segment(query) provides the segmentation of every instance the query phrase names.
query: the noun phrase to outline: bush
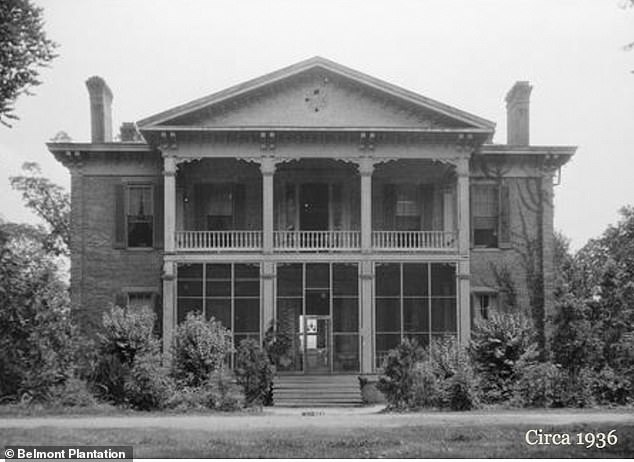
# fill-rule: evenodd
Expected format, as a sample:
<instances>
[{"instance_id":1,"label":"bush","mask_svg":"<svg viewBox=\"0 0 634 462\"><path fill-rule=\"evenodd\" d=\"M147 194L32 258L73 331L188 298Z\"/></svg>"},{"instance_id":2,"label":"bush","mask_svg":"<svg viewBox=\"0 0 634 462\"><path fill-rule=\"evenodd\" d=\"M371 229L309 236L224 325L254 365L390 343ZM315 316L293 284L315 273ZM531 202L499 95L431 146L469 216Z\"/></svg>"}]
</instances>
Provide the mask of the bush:
<instances>
[{"instance_id":1,"label":"bush","mask_svg":"<svg viewBox=\"0 0 634 462\"><path fill-rule=\"evenodd\" d=\"M469 350L475 371L480 380L483 400L490 403L505 401L511 398L520 367L535 361L538 355L537 348L532 332L532 326L529 320L519 313L501 314L492 313L488 320L480 320L475 323Z\"/></svg>"},{"instance_id":2,"label":"bush","mask_svg":"<svg viewBox=\"0 0 634 462\"><path fill-rule=\"evenodd\" d=\"M200 385L195 387L183 387L176 390L166 403L167 408L183 411L192 410L208 410L233 411L241 409L243 407L245 399L239 388L235 383L232 376L224 372L220 371L212 373L206 381Z\"/></svg>"},{"instance_id":3,"label":"bush","mask_svg":"<svg viewBox=\"0 0 634 462\"><path fill-rule=\"evenodd\" d=\"M127 376L124 387L126 400L133 408L141 410L162 409L173 392L174 387L173 382L166 369L162 365L162 356L155 351L147 351L142 353L137 353L135 359L134 364Z\"/></svg>"},{"instance_id":4,"label":"bush","mask_svg":"<svg viewBox=\"0 0 634 462\"><path fill-rule=\"evenodd\" d=\"M440 407L442 404L443 386L442 381L439 377L438 370L432 361L427 360L416 363L413 370L412 400L409 404L410 408Z\"/></svg>"},{"instance_id":5,"label":"bush","mask_svg":"<svg viewBox=\"0 0 634 462\"><path fill-rule=\"evenodd\" d=\"M438 400L441 407L457 411L469 410L475 408L479 403L479 384L472 366L471 360L467 352L454 337L448 337L444 339L434 340L430 347L430 355L431 369L438 379L440 386Z\"/></svg>"},{"instance_id":6,"label":"bush","mask_svg":"<svg viewBox=\"0 0 634 462\"><path fill-rule=\"evenodd\" d=\"M152 355L160 365L159 344L153 333L154 315L149 309L125 310L119 307L114 306L103 317L103 329L99 336L98 352L93 380L100 396L104 399L120 404L125 402L127 394L126 383L130 381L130 374L135 365L136 356Z\"/></svg>"},{"instance_id":7,"label":"bush","mask_svg":"<svg viewBox=\"0 0 634 462\"><path fill-rule=\"evenodd\" d=\"M565 371L559 366L551 362L541 362L543 363L528 364L522 368L518 375L518 379L514 385L513 389L512 404L522 407L544 407L548 408L557 407L563 407L568 399L568 377Z\"/></svg>"},{"instance_id":8,"label":"bush","mask_svg":"<svg viewBox=\"0 0 634 462\"><path fill-rule=\"evenodd\" d=\"M414 406L414 372L416 363L422 361L425 357L425 352L416 341L411 341L408 339L404 339L401 344L389 352L383 363L383 374L379 379L377 386L378 390L382 392L386 399L390 407L398 409L410 408Z\"/></svg>"},{"instance_id":9,"label":"bush","mask_svg":"<svg viewBox=\"0 0 634 462\"><path fill-rule=\"evenodd\" d=\"M175 337L173 365L173 375L181 386L197 387L205 383L214 372L223 369L225 361L232 350L230 332L218 321L213 318L209 321L201 314L189 313L184 321L177 328Z\"/></svg>"},{"instance_id":10,"label":"bush","mask_svg":"<svg viewBox=\"0 0 634 462\"><path fill-rule=\"evenodd\" d=\"M78 378L70 378L61 385L54 388L51 394L51 403L65 407L89 407L97 405L97 401L90 389L86 381Z\"/></svg>"},{"instance_id":11,"label":"bush","mask_svg":"<svg viewBox=\"0 0 634 462\"><path fill-rule=\"evenodd\" d=\"M625 377L621 376L608 366L606 366L597 373L593 375L591 387L593 395L599 404L627 404L632 394L633 384Z\"/></svg>"},{"instance_id":12,"label":"bush","mask_svg":"<svg viewBox=\"0 0 634 462\"><path fill-rule=\"evenodd\" d=\"M247 404L272 405L272 391L274 372L274 368L271 363L267 354L254 339L246 339L241 341L235 359L236 364L235 371L237 382L243 389Z\"/></svg>"}]
</instances>

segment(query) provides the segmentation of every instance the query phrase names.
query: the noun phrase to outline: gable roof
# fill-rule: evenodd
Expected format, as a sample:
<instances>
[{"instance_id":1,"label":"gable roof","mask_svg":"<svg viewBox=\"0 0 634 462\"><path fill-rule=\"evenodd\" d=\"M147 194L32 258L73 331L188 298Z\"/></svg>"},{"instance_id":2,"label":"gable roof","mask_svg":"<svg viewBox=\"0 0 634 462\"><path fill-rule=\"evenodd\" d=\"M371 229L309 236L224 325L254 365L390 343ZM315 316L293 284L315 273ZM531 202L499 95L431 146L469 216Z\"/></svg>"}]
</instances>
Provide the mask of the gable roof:
<instances>
[{"instance_id":1,"label":"gable roof","mask_svg":"<svg viewBox=\"0 0 634 462\"><path fill-rule=\"evenodd\" d=\"M495 127L495 123L445 104L426 97L344 66L330 60L317 56L212 94L189 102L140 120L137 124L140 130L147 129L212 106L219 103L223 103L252 91L284 80L305 72L316 69L322 69L387 95L393 98L418 107L427 111L432 111L479 129L492 132Z\"/></svg>"}]
</instances>

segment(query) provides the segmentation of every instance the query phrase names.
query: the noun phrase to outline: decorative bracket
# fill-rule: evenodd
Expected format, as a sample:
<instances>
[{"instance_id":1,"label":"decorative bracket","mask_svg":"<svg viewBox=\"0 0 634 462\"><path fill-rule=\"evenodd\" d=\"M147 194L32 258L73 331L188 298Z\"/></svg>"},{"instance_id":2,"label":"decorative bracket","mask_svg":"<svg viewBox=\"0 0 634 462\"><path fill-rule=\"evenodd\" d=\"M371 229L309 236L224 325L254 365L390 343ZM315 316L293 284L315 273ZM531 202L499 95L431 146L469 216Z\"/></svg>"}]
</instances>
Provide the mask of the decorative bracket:
<instances>
[{"instance_id":1,"label":"decorative bracket","mask_svg":"<svg viewBox=\"0 0 634 462\"><path fill-rule=\"evenodd\" d=\"M363 151L367 150L372 151L375 149L376 141L376 134L373 132L361 132L359 136L360 136L359 141L359 149Z\"/></svg>"},{"instance_id":2,"label":"decorative bracket","mask_svg":"<svg viewBox=\"0 0 634 462\"><path fill-rule=\"evenodd\" d=\"M272 132L260 132L260 149L263 151L274 151L276 147L276 133L271 131Z\"/></svg>"},{"instance_id":3,"label":"decorative bracket","mask_svg":"<svg viewBox=\"0 0 634 462\"><path fill-rule=\"evenodd\" d=\"M160 141L159 146L162 151L167 150L174 150L178 149L176 133L172 131L168 132L164 131L160 133Z\"/></svg>"}]
</instances>

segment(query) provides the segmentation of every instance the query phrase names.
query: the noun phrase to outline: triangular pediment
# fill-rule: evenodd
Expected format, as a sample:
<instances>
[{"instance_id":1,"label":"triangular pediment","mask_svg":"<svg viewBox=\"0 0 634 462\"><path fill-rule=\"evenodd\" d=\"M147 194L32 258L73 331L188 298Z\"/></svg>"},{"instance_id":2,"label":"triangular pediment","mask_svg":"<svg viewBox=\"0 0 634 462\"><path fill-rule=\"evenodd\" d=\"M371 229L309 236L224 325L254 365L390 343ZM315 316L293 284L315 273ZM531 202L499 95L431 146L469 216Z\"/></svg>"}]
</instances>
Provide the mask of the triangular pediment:
<instances>
[{"instance_id":1,"label":"triangular pediment","mask_svg":"<svg viewBox=\"0 0 634 462\"><path fill-rule=\"evenodd\" d=\"M172 109L143 120L138 123L141 130L153 127L211 127L216 128L259 127L340 128L373 127L377 128L438 129L493 129L494 123L416 94L321 58L312 59Z\"/></svg>"}]
</instances>

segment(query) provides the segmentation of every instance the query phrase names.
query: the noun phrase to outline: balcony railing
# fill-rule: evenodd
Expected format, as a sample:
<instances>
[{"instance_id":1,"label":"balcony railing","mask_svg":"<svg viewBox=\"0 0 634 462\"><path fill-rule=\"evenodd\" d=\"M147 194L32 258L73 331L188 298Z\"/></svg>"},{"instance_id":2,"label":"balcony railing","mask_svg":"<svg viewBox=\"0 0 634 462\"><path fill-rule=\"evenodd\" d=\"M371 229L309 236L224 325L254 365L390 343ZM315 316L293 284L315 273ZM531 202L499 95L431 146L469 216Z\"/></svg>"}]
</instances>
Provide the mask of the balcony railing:
<instances>
[{"instance_id":1,"label":"balcony railing","mask_svg":"<svg viewBox=\"0 0 634 462\"><path fill-rule=\"evenodd\" d=\"M275 251L359 251L361 247L361 231L273 231L273 246ZM252 231L177 231L175 237L177 251L262 251L262 231ZM422 250L443 251L456 250L456 233L445 231L372 231L372 249L378 251L401 251Z\"/></svg>"},{"instance_id":2,"label":"balcony railing","mask_svg":"<svg viewBox=\"0 0 634 462\"><path fill-rule=\"evenodd\" d=\"M456 248L456 233L448 231L372 231L372 246L374 250L452 250Z\"/></svg>"},{"instance_id":3,"label":"balcony railing","mask_svg":"<svg viewBox=\"0 0 634 462\"><path fill-rule=\"evenodd\" d=\"M176 249L182 251L222 250L259 251L262 247L262 231L177 231L175 236L176 240Z\"/></svg>"},{"instance_id":4,"label":"balcony railing","mask_svg":"<svg viewBox=\"0 0 634 462\"><path fill-rule=\"evenodd\" d=\"M273 243L275 250L286 251L352 251L360 249L360 231L275 231Z\"/></svg>"}]
</instances>

